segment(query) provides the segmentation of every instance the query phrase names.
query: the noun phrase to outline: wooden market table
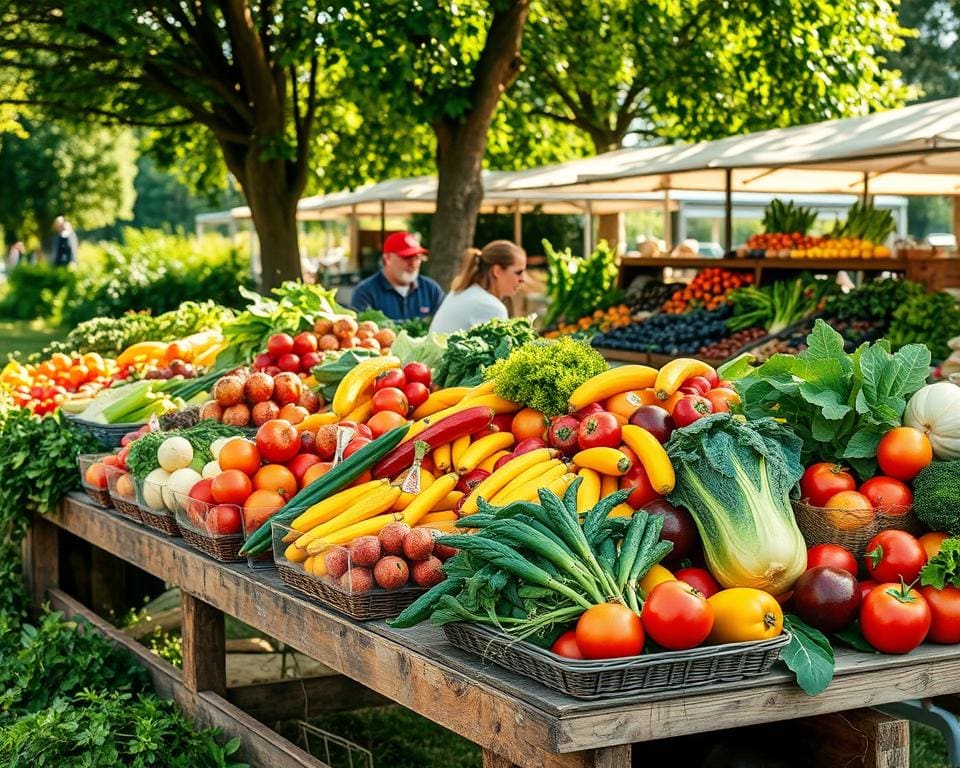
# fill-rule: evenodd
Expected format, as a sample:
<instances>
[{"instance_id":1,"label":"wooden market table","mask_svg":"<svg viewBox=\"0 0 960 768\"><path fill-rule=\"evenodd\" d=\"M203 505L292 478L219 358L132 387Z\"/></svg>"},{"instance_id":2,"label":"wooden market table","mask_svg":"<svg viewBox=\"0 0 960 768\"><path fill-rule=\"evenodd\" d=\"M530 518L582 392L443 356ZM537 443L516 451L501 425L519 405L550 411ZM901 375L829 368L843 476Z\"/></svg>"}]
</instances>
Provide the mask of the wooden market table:
<instances>
[{"instance_id":1,"label":"wooden market table","mask_svg":"<svg viewBox=\"0 0 960 768\"><path fill-rule=\"evenodd\" d=\"M88 503L85 496L72 494L52 517L36 517L24 546L26 577L35 600L88 618L104 632L123 643L147 665L160 694L177 700L198 722L242 735L246 759L260 766L323 766L236 705L242 705L270 723L291 710L309 714L309 696L347 696L351 680L364 687L371 702L386 697L478 744L484 751L484 768L598 767L613 768L631 766L631 744L760 723L791 720L960 691L960 647L924 646L903 658L838 651L836 677L827 690L815 698L805 695L780 666L761 678L677 693L651 694L613 701L577 701L451 647L438 629L424 625L411 630L393 630L381 621L361 623L327 609L283 584L274 569L252 569L245 564L222 564L189 547L182 539L167 537ZM183 673L122 635L61 588L62 565L72 536L182 589ZM284 681L245 695L226 691L223 614L234 617L325 664L344 677L310 691L302 681ZM884 759L884 765L905 766L906 723L894 719L897 760Z\"/></svg>"}]
</instances>

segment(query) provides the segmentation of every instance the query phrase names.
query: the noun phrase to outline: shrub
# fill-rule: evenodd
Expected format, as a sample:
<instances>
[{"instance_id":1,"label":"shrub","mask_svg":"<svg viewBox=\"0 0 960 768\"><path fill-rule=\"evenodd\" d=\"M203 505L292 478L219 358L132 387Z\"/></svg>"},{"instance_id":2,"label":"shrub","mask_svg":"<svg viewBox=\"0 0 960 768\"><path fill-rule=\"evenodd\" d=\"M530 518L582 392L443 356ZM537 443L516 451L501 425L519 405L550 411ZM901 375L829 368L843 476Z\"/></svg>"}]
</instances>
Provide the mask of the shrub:
<instances>
[{"instance_id":1,"label":"shrub","mask_svg":"<svg viewBox=\"0 0 960 768\"><path fill-rule=\"evenodd\" d=\"M45 263L33 264L24 263L17 266L9 272L7 292L0 301L0 318L12 320L25 320L49 316L59 295L69 293L76 282L77 273L70 269L55 267Z\"/></svg>"}]
</instances>

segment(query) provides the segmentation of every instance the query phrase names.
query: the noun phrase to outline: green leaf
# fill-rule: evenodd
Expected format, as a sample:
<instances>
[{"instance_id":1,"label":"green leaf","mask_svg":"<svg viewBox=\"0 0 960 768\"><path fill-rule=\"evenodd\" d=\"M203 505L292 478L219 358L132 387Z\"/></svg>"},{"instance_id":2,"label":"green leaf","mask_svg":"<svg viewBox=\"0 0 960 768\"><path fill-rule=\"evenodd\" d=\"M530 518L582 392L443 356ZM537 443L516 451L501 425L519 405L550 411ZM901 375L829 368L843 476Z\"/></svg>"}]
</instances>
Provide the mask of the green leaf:
<instances>
[{"instance_id":1,"label":"green leaf","mask_svg":"<svg viewBox=\"0 0 960 768\"><path fill-rule=\"evenodd\" d=\"M781 658L794 673L798 684L809 696L817 695L827 688L833 677L835 665L834 653L829 641L822 633L808 625L795 615L787 615L784 619L784 625L791 634L790 642L781 652Z\"/></svg>"},{"instance_id":2,"label":"green leaf","mask_svg":"<svg viewBox=\"0 0 960 768\"><path fill-rule=\"evenodd\" d=\"M937 589L942 589L946 586L960 587L960 538L955 537L943 540L940 550L923 568L920 575L920 582L922 586L931 586Z\"/></svg>"},{"instance_id":3,"label":"green leaf","mask_svg":"<svg viewBox=\"0 0 960 768\"><path fill-rule=\"evenodd\" d=\"M747 376L753 369L753 363L755 358L751 353L745 352L721 365L717 370L717 374L719 379L727 381L737 381Z\"/></svg>"},{"instance_id":4,"label":"green leaf","mask_svg":"<svg viewBox=\"0 0 960 768\"><path fill-rule=\"evenodd\" d=\"M866 641L861 632L857 623L854 624L842 631L834 633L834 637L840 640L847 645L856 650L869 653L877 653L877 651Z\"/></svg>"},{"instance_id":5,"label":"green leaf","mask_svg":"<svg viewBox=\"0 0 960 768\"><path fill-rule=\"evenodd\" d=\"M814 324L814 329L808 336L807 340L808 348L800 354L801 358L812 363L823 363L833 361L839 361L846 374L852 370L852 365L844 351L844 341L842 336L828 325L822 319L817 319Z\"/></svg>"},{"instance_id":6,"label":"green leaf","mask_svg":"<svg viewBox=\"0 0 960 768\"><path fill-rule=\"evenodd\" d=\"M884 432L884 430L873 427L866 427L855 433L849 440L842 454L843 458L868 458L876 456L877 447Z\"/></svg>"}]
</instances>

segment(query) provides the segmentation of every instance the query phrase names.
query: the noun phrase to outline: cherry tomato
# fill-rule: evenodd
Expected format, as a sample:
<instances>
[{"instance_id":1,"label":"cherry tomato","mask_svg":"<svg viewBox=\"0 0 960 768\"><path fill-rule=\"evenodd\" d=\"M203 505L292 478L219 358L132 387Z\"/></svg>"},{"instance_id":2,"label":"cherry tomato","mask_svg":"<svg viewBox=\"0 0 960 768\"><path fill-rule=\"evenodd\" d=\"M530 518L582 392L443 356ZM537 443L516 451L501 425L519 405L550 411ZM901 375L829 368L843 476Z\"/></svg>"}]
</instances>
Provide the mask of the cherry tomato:
<instances>
[{"instance_id":1,"label":"cherry tomato","mask_svg":"<svg viewBox=\"0 0 960 768\"><path fill-rule=\"evenodd\" d=\"M727 412L731 410L730 406L741 403L741 399L739 395L735 390L726 388L715 388L706 392L704 396L711 404L714 413Z\"/></svg>"},{"instance_id":2,"label":"cherry tomato","mask_svg":"<svg viewBox=\"0 0 960 768\"><path fill-rule=\"evenodd\" d=\"M587 417L580 422L577 439L580 449L586 449L594 447L608 447L615 448L620 445L622 435L620 423L612 413L606 412L600 412Z\"/></svg>"},{"instance_id":3,"label":"cherry tomato","mask_svg":"<svg viewBox=\"0 0 960 768\"><path fill-rule=\"evenodd\" d=\"M403 389L407 384L406 378L402 370L398 369L390 369L379 374L374 381L374 390L379 391L380 389L389 388Z\"/></svg>"},{"instance_id":4,"label":"cherry tomato","mask_svg":"<svg viewBox=\"0 0 960 768\"><path fill-rule=\"evenodd\" d=\"M920 430L910 427L898 427L888 431L880 440L877 450L877 461L884 474L906 482L916 476L922 468L930 464L933 458L932 445L928 437Z\"/></svg>"},{"instance_id":5,"label":"cherry tomato","mask_svg":"<svg viewBox=\"0 0 960 768\"><path fill-rule=\"evenodd\" d=\"M568 630L558 637L551 647L551 651L556 654L567 658L578 659L583 659L584 657L577 644L575 630Z\"/></svg>"},{"instance_id":6,"label":"cherry tomato","mask_svg":"<svg viewBox=\"0 0 960 768\"><path fill-rule=\"evenodd\" d=\"M875 509L880 512L890 515L905 514L913 502L913 496L909 487L904 483L894 478L882 476L877 476L864 482L858 491L868 498Z\"/></svg>"},{"instance_id":7,"label":"cherry tomato","mask_svg":"<svg viewBox=\"0 0 960 768\"><path fill-rule=\"evenodd\" d=\"M684 427L703 417L713 412L711 402L702 396L694 395L685 395L676 404L672 413L673 420L678 428Z\"/></svg>"},{"instance_id":8,"label":"cherry tomato","mask_svg":"<svg viewBox=\"0 0 960 768\"><path fill-rule=\"evenodd\" d=\"M617 603L604 603L590 607L584 612L578 621L575 632L577 645L585 658L590 659L615 658L639 655L643 648L645 637L640 617L624 605Z\"/></svg>"},{"instance_id":9,"label":"cherry tomato","mask_svg":"<svg viewBox=\"0 0 960 768\"><path fill-rule=\"evenodd\" d=\"M372 406L374 414L381 411L392 411L406 417L409 410L409 402L401 389L389 387L378 390L374 394L372 400Z\"/></svg>"},{"instance_id":10,"label":"cherry tomato","mask_svg":"<svg viewBox=\"0 0 960 768\"><path fill-rule=\"evenodd\" d=\"M406 364L403 368L403 372L407 383L418 382L423 384L428 387L432 384L432 378L430 368L425 364L419 361L415 361Z\"/></svg>"},{"instance_id":11,"label":"cherry tomato","mask_svg":"<svg viewBox=\"0 0 960 768\"><path fill-rule=\"evenodd\" d=\"M933 642L945 644L953 644L960 643L960 588L947 585L941 590L931 586L921 587L920 592L930 608L931 616L931 625L927 639Z\"/></svg>"},{"instance_id":12,"label":"cherry tomato","mask_svg":"<svg viewBox=\"0 0 960 768\"><path fill-rule=\"evenodd\" d=\"M657 644L669 650L684 650L695 647L706 639L713 627L713 610L703 593L683 581L667 581L659 584L650 591L644 604L641 617L644 632Z\"/></svg>"},{"instance_id":13,"label":"cherry tomato","mask_svg":"<svg viewBox=\"0 0 960 768\"><path fill-rule=\"evenodd\" d=\"M822 566L829 566L847 571L855 577L858 573L858 564L856 559L850 551L838 545L827 543L813 546L807 550L807 570Z\"/></svg>"},{"instance_id":14,"label":"cherry tomato","mask_svg":"<svg viewBox=\"0 0 960 768\"><path fill-rule=\"evenodd\" d=\"M689 585L694 588L708 598L720 591L722 587L713 576L710 572L703 568L689 567L678 570L674 574L676 579Z\"/></svg>"},{"instance_id":15,"label":"cherry tomato","mask_svg":"<svg viewBox=\"0 0 960 768\"><path fill-rule=\"evenodd\" d=\"M905 583L909 584L916 580L922 567L926 564L926 552L915 537L904 531L889 529L880 532L868 542L864 559L870 577L878 581L898 583L902 577Z\"/></svg>"},{"instance_id":16,"label":"cherry tomato","mask_svg":"<svg viewBox=\"0 0 960 768\"><path fill-rule=\"evenodd\" d=\"M832 496L843 491L854 491L856 487L856 482L853 476L845 467L828 462L820 462L812 465L805 470L800 482L801 492L802 497L808 499L810 504L814 506L823 507Z\"/></svg>"},{"instance_id":17,"label":"cherry tomato","mask_svg":"<svg viewBox=\"0 0 960 768\"><path fill-rule=\"evenodd\" d=\"M882 583L866 596L860 612L860 628L865 639L877 650L884 653L907 653L922 643L931 626L931 610L921 593L904 585L892 583Z\"/></svg>"}]
</instances>

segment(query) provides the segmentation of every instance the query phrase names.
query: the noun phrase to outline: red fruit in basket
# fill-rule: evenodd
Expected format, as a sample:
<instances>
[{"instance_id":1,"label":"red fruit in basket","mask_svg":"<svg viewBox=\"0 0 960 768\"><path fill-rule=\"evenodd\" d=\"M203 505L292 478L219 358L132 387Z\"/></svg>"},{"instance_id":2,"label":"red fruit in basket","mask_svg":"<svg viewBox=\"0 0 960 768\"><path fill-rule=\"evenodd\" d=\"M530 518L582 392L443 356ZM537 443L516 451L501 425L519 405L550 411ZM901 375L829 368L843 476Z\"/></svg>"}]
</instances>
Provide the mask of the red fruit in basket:
<instances>
[{"instance_id":1,"label":"red fruit in basket","mask_svg":"<svg viewBox=\"0 0 960 768\"><path fill-rule=\"evenodd\" d=\"M381 588L391 590L400 588L406 585L409 579L410 573L407 563L400 557L388 555L377 562L373 569L373 578Z\"/></svg>"},{"instance_id":2,"label":"red fruit in basket","mask_svg":"<svg viewBox=\"0 0 960 768\"><path fill-rule=\"evenodd\" d=\"M390 369L379 374L374 381L374 390L378 391L385 388L392 388L403 389L407 383L406 378L401 369Z\"/></svg>"},{"instance_id":3,"label":"red fruit in basket","mask_svg":"<svg viewBox=\"0 0 960 768\"><path fill-rule=\"evenodd\" d=\"M514 458L516 458L516 454L512 453L508 453L497 460L494 464L493 471L495 472L499 469L505 464Z\"/></svg>"},{"instance_id":4,"label":"red fruit in basket","mask_svg":"<svg viewBox=\"0 0 960 768\"><path fill-rule=\"evenodd\" d=\"M94 488L105 490L107 487L106 465L101 462L95 462L88 467L84 475L84 480L86 484Z\"/></svg>"},{"instance_id":5,"label":"red fruit in basket","mask_svg":"<svg viewBox=\"0 0 960 768\"><path fill-rule=\"evenodd\" d=\"M276 491L265 489L256 489L245 501L242 512L245 533L248 537L252 532L263 525L275 513L281 509L286 502L285 497Z\"/></svg>"},{"instance_id":6,"label":"red fruit in basket","mask_svg":"<svg viewBox=\"0 0 960 768\"><path fill-rule=\"evenodd\" d=\"M282 371L287 372L298 373L301 367L300 358L299 356L291 352L280 356L277 361L277 365Z\"/></svg>"},{"instance_id":7,"label":"red fruit in basket","mask_svg":"<svg viewBox=\"0 0 960 768\"><path fill-rule=\"evenodd\" d=\"M573 414L578 421L581 421L587 417L604 411L603 405L599 403L591 403Z\"/></svg>"},{"instance_id":8,"label":"red fruit in basket","mask_svg":"<svg viewBox=\"0 0 960 768\"><path fill-rule=\"evenodd\" d=\"M320 458L315 454L303 452L303 438L310 433L305 432L301 434L301 452L285 465L293 475L296 480L298 488L302 488L304 484L304 476L309 468L320 462Z\"/></svg>"},{"instance_id":9,"label":"red fruit in basket","mask_svg":"<svg viewBox=\"0 0 960 768\"><path fill-rule=\"evenodd\" d=\"M268 353L264 352L256 356L254 360L253 367L255 371L262 371L275 364L276 362L274 357Z\"/></svg>"},{"instance_id":10,"label":"red fruit in basket","mask_svg":"<svg viewBox=\"0 0 960 768\"><path fill-rule=\"evenodd\" d=\"M801 492L801 497L807 499L811 505L819 507L825 506L830 497L842 491L854 491L856 487L856 482L851 473L843 466L829 462L821 462L812 465L805 470L800 482Z\"/></svg>"},{"instance_id":11,"label":"red fruit in basket","mask_svg":"<svg viewBox=\"0 0 960 768\"><path fill-rule=\"evenodd\" d=\"M300 454L317 455L316 442L315 434L309 430L304 430L301 434L301 441Z\"/></svg>"},{"instance_id":12,"label":"red fruit in basket","mask_svg":"<svg viewBox=\"0 0 960 768\"><path fill-rule=\"evenodd\" d=\"M682 581L699 591L708 598L720 591L722 588L710 572L703 568L690 567L677 570L674 575L677 580Z\"/></svg>"},{"instance_id":13,"label":"red fruit in basket","mask_svg":"<svg viewBox=\"0 0 960 768\"><path fill-rule=\"evenodd\" d=\"M389 555L398 555L402 554L404 540L411 529L406 523L400 522L393 522L385 526L380 532L378 536L383 552Z\"/></svg>"},{"instance_id":14,"label":"red fruit in basket","mask_svg":"<svg viewBox=\"0 0 960 768\"><path fill-rule=\"evenodd\" d=\"M427 386L420 382L410 382L403 387L402 390L408 401L410 408L416 408L425 403L429 396L430 392Z\"/></svg>"},{"instance_id":15,"label":"red fruit in basket","mask_svg":"<svg viewBox=\"0 0 960 768\"><path fill-rule=\"evenodd\" d=\"M303 387L301 379L294 372L286 371L277 374L274 378L274 393L273 398L280 406L290 403L295 403L299 400Z\"/></svg>"},{"instance_id":16,"label":"red fruit in basket","mask_svg":"<svg viewBox=\"0 0 960 768\"><path fill-rule=\"evenodd\" d=\"M664 560L668 562L678 562L694 554L700 542L699 533L692 518L686 509L674 505L665 499L659 498L644 504L643 508L651 515L663 515L663 525L660 538L673 544L673 548Z\"/></svg>"},{"instance_id":17,"label":"red fruit in basket","mask_svg":"<svg viewBox=\"0 0 960 768\"><path fill-rule=\"evenodd\" d=\"M337 425L332 424L319 427L316 433L315 445L317 454L324 460L329 460L335 455L338 429Z\"/></svg>"},{"instance_id":18,"label":"red fruit in basket","mask_svg":"<svg viewBox=\"0 0 960 768\"><path fill-rule=\"evenodd\" d=\"M373 567L382 556L381 544L377 536L371 535L366 535L354 539L348 546L348 552L353 566Z\"/></svg>"},{"instance_id":19,"label":"red fruit in basket","mask_svg":"<svg viewBox=\"0 0 960 768\"><path fill-rule=\"evenodd\" d=\"M516 457L528 452L542 448L547 446L546 442L542 439L538 437L533 437L529 438L526 438L517 443L511 456Z\"/></svg>"},{"instance_id":20,"label":"red fruit in basket","mask_svg":"<svg viewBox=\"0 0 960 768\"><path fill-rule=\"evenodd\" d=\"M251 421L251 412L249 406L244 403L240 403L230 406L224 409L221 420L225 424L238 427L245 427L249 425Z\"/></svg>"},{"instance_id":21,"label":"red fruit in basket","mask_svg":"<svg viewBox=\"0 0 960 768\"><path fill-rule=\"evenodd\" d=\"M681 391L683 391L685 387L693 390L693 394L703 395L712 388L709 379L702 376L694 376L685 380L680 387Z\"/></svg>"},{"instance_id":22,"label":"red fruit in basket","mask_svg":"<svg viewBox=\"0 0 960 768\"><path fill-rule=\"evenodd\" d=\"M260 403L270 400L273 395L274 389L274 381L273 377L261 371L250 374L244 383L244 396L248 404Z\"/></svg>"},{"instance_id":23,"label":"red fruit in basket","mask_svg":"<svg viewBox=\"0 0 960 768\"><path fill-rule=\"evenodd\" d=\"M902 578L905 583L909 584L916 580L927 560L925 551L917 539L905 531L889 529L880 532L868 542L864 559L870 578L882 582L890 582L897 583Z\"/></svg>"},{"instance_id":24,"label":"red fruit in basket","mask_svg":"<svg viewBox=\"0 0 960 768\"><path fill-rule=\"evenodd\" d=\"M666 443L676 426L675 422L669 412L657 405L642 405L635 410L629 420L630 424L641 427L649 432L662 444Z\"/></svg>"},{"instance_id":25,"label":"red fruit in basket","mask_svg":"<svg viewBox=\"0 0 960 768\"><path fill-rule=\"evenodd\" d=\"M620 423L612 413L601 411L585 418L579 424L577 439L579 448L586 449L597 447L606 447L615 448L620 445L622 436Z\"/></svg>"},{"instance_id":26,"label":"red fruit in basket","mask_svg":"<svg viewBox=\"0 0 960 768\"><path fill-rule=\"evenodd\" d=\"M296 456L300 448L300 435L292 424L282 419L274 419L263 424L258 430L256 436L256 443L261 455L266 461L276 463L284 463Z\"/></svg>"},{"instance_id":27,"label":"red fruit in basket","mask_svg":"<svg viewBox=\"0 0 960 768\"><path fill-rule=\"evenodd\" d=\"M442 563L437 557L431 556L426 559L413 562L410 569L412 579L418 586L426 588L432 587L444 580L445 576L442 567Z\"/></svg>"},{"instance_id":28,"label":"red fruit in basket","mask_svg":"<svg viewBox=\"0 0 960 768\"><path fill-rule=\"evenodd\" d=\"M210 509L205 518L204 526L210 534L218 536L241 534L242 530L242 522L240 508L233 504L218 504Z\"/></svg>"},{"instance_id":29,"label":"red fruit in basket","mask_svg":"<svg viewBox=\"0 0 960 768\"><path fill-rule=\"evenodd\" d=\"M373 587L373 577L370 569L363 567L350 567L352 568L340 577L339 583L342 589L351 593L362 593L370 591Z\"/></svg>"},{"instance_id":30,"label":"red fruit in basket","mask_svg":"<svg viewBox=\"0 0 960 768\"><path fill-rule=\"evenodd\" d=\"M684 427L689 425L701 418L712 413L712 405L708 399L698 395L685 395L676 404L672 413L672 417L677 427Z\"/></svg>"},{"instance_id":31,"label":"red fruit in basket","mask_svg":"<svg viewBox=\"0 0 960 768\"><path fill-rule=\"evenodd\" d=\"M241 403L244 396L244 382L239 376L229 375L221 378L215 383L213 391L213 397L222 407L226 408Z\"/></svg>"},{"instance_id":32,"label":"red fruit in basket","mask_svg":"<svg viewBox=\"0 0 960 768\"><path fill-rule=\"evenodd\" d=\"M513 418L513 414L497 414L492 421L489 430L491 432L510 432Z\"/></svg>"},{"instance_id":33,"label":"red fruit in basket","mask_svg":"<svg viewBox=\"0 0 960 768\"><path fill-rule=\"evenodd\" d=\"M425 364L419 361L415 361L406 364L403 368L403 372L407 383L418 382L423 384L428 387L432 384L432 378L430 368Z\"/></svg>"},{"instance_id":34,"label":"red fruit in basket","mask_svg":"<svg viewBox=\"0 0 960 768\"><path fill-rule=\"evenodd\" d=\"M275 358L280 358L283 354L293 353L294 344L294 340L289 334L283 333L278 333L270 336L267 343L267 352Z\"/></svg>"},{"instance_id":35,"label":"red fruit in basket","mask_svg":"<svg viewBox=\"0 0 960 768\"><path fill-rule=\"evenodd\" d=\"M845 570L828 566L820 566L806 571L795 584L792 595L793 609L802 619L815 628L828 633L840 631L851 625L856 618L861 604L861 591L855 576Z\"/></svg>"},{"instance_id":36,"label":"red fruit in basket","mask_svg":"<svg viewBox=\"0 0 960 768\"><path fill-rule=\"evenodd\" d=\"M850 551L839 545L828 543L824 543L809 548L807 554L807 569L823 566L829 566L847 571L856 577L858 573L858 564L856 559Z\"/></svg>"},{"instance_id":37,"label":"red fruit in basket","mask_svg":"<svg viewBox=\"0 0 960 768\"><path fill-rule=\"evenodd\" d=\"M271 420L279 418L280 412L280 408L273 400L268 400L264 402L259 402L254 405L251 410L251 421L253 425L258 427Z\"/></svg>"},{"instance_id":38,"label":"red fruit in basket","mask_svg":"<svg viewBox=\"0 0 960 768\"><path fill-rule=\"evenodd\" d=\"M313 368L321 364L323 360L323 356L321 353L313 351L300 356L300 372L308 374L312 371Z\"/></svg>"},{"instance_id":39,"label":"red fruit in basket","mask_svg":"<svg viewBox=\"0 0 960 768\"><path fill-rule=\"evenodd\" d=\"M308 331L304 331L296 335L293 339L292 352L302 357L309 353L316 352L318 348L318 337L314 334Z\"/></svg>"},{"instance_id":40,"label":"red fruit in basket","mask_svg":"<svg viewBox=\"0 0 960 768\"><path fill-rule=\"evenodd\" d=\"M426 528L414 528L405 536L403 544L403 554L408 560L415 561L420 561L425 560L432 555L434 546L434 539L432 531Z\"/></svg>"},{"instance_id":41,"label":"red fruit in basket","mask_svg":"<svg viewBox=\"0 0 960 768\"><path fill-rule=\"evenodd\" d=\"M327 575L337 580L348 571L350 564L346 548L342 547L336 547L324 553L324 562Z\"/></svg>"},{"instance_id":42,"label":"red fruit in basket","mask_svg":"<svg viewBox=\"0 0 960 768\"><path fill-rule=\"evenodd\" d=\"M386 410L395 412L405 417L409 410L409 403L403 391L399 389L388 387L375 391L371 400L373 412L375 413Z\"/></svg>"},{"instance_id":43,"label":"red fruit in basket","mask_svg":"<svg viewBox=\"0 0 960 768\"><path fill-rule=\"evenodd\" d=\"M904 483L894 478L878 476L865 481L860 487L859 492L868 498L875 509L879 512L889 515L906 514L913 502L913 496L909 487Z\"/></svg>"},{"instance_id":44,"label":"red fruit in basket","mask_svg":"<svg viewBox=\"0 0 960 768\"><path fill-rule=\"evenodd\" d=\"M252 492L253 488L250 478L243 472L237 469L228 469L213 478L211 489L212 496L218 504L241 505Z\"/></svg>"}]
</instances>

